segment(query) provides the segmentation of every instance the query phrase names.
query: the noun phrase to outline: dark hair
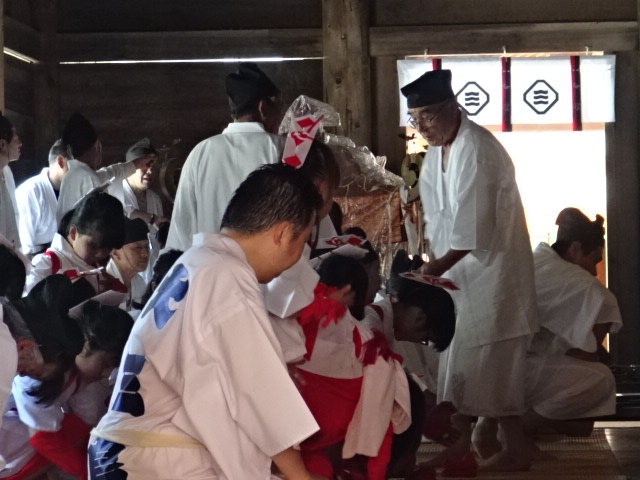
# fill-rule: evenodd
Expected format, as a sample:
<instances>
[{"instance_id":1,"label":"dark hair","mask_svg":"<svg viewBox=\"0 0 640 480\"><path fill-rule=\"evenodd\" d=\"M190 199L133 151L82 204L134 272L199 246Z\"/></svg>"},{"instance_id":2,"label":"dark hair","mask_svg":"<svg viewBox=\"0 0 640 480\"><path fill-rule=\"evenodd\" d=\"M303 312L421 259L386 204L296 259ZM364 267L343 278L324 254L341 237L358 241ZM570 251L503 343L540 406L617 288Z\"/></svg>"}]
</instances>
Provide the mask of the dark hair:
<instances>
[{"instance_id":1,"label":"dark hair","mask_svg":"<svg viewBox=\"0 0 640 480\"><path fill-rule=\"evenodd\" d=\"M0 244L0 271L3 273L0 276L0 296L3 296L10 300L16 300L22 297L23 292L26 279L26 269L24 263L12 249L4 245Z\"/></svg>"},{"instance_id":2,"label":"dark hair","mask_svg":"<svg viewBox=\"0 0 640 480\"><path fill-rule=\"evenodd\" d=\"M78 233L93 236L97 247L104 248L118 249L123 246L125 238L125 219L122 205L118 199L104 192L94 192L84 197L74 209L64 215L60 222L58 233L66 238L72 226L76 227Z\"/></svg>"},{"instance_id":3,"label":"dark hair","mask_svg":"<svg viewBox=\"0 0 640 480\"><path fill-rule=\"evenodd\" d=\"M321 282L328 286L340 288L350 285L355 294L353 307L349 309L356 319L363 319L366 300L365 301L368 288L368 275L363 265L357 260L353 258L338 254L331 254L319 264L316 270L319 275Z\"/></svg>"},{"instance_id":4,"label":"dark hair","mask_svg":"<svg viewBox=\"0 0 640 480\"><path fill-rule=\"evenodd\" d=\"M303 164L299 170L316 184L322 181L327 181L329 186L333 191L337 190L340 185L340 169L333 152L329 146L319 140L314 140Z\"/></svg>"},{"instance_id":5,"label":"dark hair","mask_svg":"<svg viewBox=\"0 0 640 480\"><path fill-rule=\"evenodd\" d=\"M8 143L12 141L13 135L13 126L10 120L0 112L0 140L4 140Z\"/></svg>"},{"instance_id":6,"label":"dark hair","mask_svg":"<svg viewBox=\"0 0 640 480\"><path fill-rule=\"evenodd\" d=\"M558 227L557 241L551 246L560 256L564 256L572 243L576 241L580 243L583 252L586 256L598 247L604 247L604 219L601 215L596 215L596 220L592 221L577 208L570 207L562 210L559 214L556 220Z\"/></svg>"},{"instance_id":7,"label":"dark hair","mask_svg":"<svg viewBox=\"0 0 640 480\"><path fill-rule=\"evenodd\" d=\"M261 167L250 174L235 191L225 211L221 224L221 229L226 228L233 230L241 234L250 235L262 232L281 222L291 222L296 235L307 228L322 205L322 200L316 188L310 180L298 170L285 164L269 164Z\"/></svg>"},{"instance_id":8,"label":"dark hair","mask_svg":"<svg viewBox=\"0 0 640 480\"><path fill-rule=\"evenodd\" d=\"M73 159L73 155L71 151L71 147L63 142L62 139L57 139L49 150L48 159L50 165L54 164L58 156L62 156L66 159L69 160Z\"/></svg>"},{"instance_id":9,"label":"dark hair","mask_svg":"<svg viewBox=\"0 0 640 480\"><path fill-rule=\"evenodd\" d=\"M73 295L73 288L72 283L65 275L50 275L36 284L26 297L17 300L11 303L20 315L38 346L44 362L50 364L54 364L54 370L47 378L26 393L36 397L38 403L50 404L59 396L63 389L65 380L65 373L71 369L74 363L75 356L82 350L84 339L82 332L75 321L69 317L68 313Z\"/></svg>"},{"instance_id":10,"label":"dark hair","mask_svg":"<svg viewBox=\"0 0 640 480\"><path fill-rule=\"evenodd\" d=\"M160 250L164 248L166 244L170 227L170 222L163 222L157 227L156 238L160 246Z\"/></svg>"},{"instance_id":11,"label":"dark hair","mask_svg":"<svg viewBox=\"0 0 640 480\"><path fill-rule=\"evenodd\" d=\"M148 284L146 289L140 301L140 303L135 305L136 308L141 310L146 304L153 293L155 288L159 285L178 258L185 252L173 249L164 253L158 257L153 267L153 272L151 280Z\"/></svg>"},{"instance_id":12,"label":"dark hair","mask_svg":"<svg viewBox=\"0 0 640 480\"><path fill-rule=\"evenodd\" d=\"M3 311L2 319L9 330L12 337L15 341L19 341L25 339L34 341L34 338L19 312L18 312L14 306L9 303L4 301L0 301L0 307Z\"/></svg>"},{"instance_id":13,"label":"dark hair","mask_svg":"<svg viewBox=\"0 0 640 480\"><path fill-rule=\"evenodd\" d=\"M329 217L338 235L342 235L343 213L341 208L339 204L335 201L333 201L331 208L329 212Z\"/></svg>"},{"instance_id":14,"label":"dark hair","mask_svg":"<svg viewBox=\"0 0 640 480\"><path fill-rule=\"evenodd\" d=\"M237 120L237 119L245 116L250 115L252 119L257 120L259 117L259 113L258 109L260 101L263 101L269 105L276 105L278 96L274 95L257 99L249 104L237 109L232 99L228 98L231 114L232 120Z\"/></svg>"},{"instance_id":15,"label":"dark hair","mask_svg":"<svg viewBox=\"0 0 640 480\"><path fill-rule=\"evenodd\" d=\"M374 262L380 260L379 254L375 250L368 239L365 231L359 227L356 226L347 228L344 232L344 235L354 235L366 240L361 247L367 250L367 254L360 260L365 266Z\"/></svg>"},{"instance_id":16,"label":"dark hair","mask_svg":"<svg viewBox=\"0 0 640 480\"><path fill-rule=\"evenodd\" d=\"M449 293L442 288L407 279L402 277L398 277L395 284L397 288L397 298L399 303L418 307L425 313L428 323L436 337L432 339L436 350L440 352L444 351L450 344L455 332L456 313L454 303Z\"/></svg>"},{"instance_id":17,"label":"dark hair","mask_svg":"<svg viewBox=\"0 0 640 480\"><path fill-rule=\"evenodd\" d=\"M84 335L89 348L87 354L90 355L98 351L104 351L111 355L114 360L114 364L117 365L125 346L134 323L132 317L126 312L118 307L105 305L93 300L89 300L83 305L81 314L77 321Z\"/></svg>"}]
</instances>

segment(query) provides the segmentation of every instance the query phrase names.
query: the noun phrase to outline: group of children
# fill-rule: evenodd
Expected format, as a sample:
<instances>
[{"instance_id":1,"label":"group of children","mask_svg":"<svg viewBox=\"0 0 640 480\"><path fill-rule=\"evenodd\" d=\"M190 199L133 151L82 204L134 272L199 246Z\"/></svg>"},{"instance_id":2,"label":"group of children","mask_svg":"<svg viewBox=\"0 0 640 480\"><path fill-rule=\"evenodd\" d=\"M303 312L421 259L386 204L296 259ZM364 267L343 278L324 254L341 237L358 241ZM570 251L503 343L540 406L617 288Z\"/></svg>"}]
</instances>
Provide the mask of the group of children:
<instances>
[{"instance_id":1,"label":"group of children","mask_svg":"<svg viewBox=\"0 0 640 480\"><path fill-rule=\"evenodd\" d=\"M0 436L0 453L4 463L0 478L24 479L53 465L80 478L87 478L86 458L89 433L97 424L89 457L91 476L110 472L108 457L95 457L96 447L122 457L122 450L112 446L136 447L128 432L122 443L122 415L151 420L154 409L151 403L137 401L134 385L144 365L155 361L152 347L144 343L150 337L141 334L150 315L155 329L181 304L181 295L197 292L198 282L183 280L200 261L171 249L156 260L148 284L138 274L149 269L148 227L143 220L125 218L121 202L105 192L95 191L85 197L63 217L49 249L33 258L29 270L13 250L0 245L2 268L11 273L2 286L4 322L18 350L19 366L8 366L15 376L7 398ZM244 289L240 302L264 303L270 314L263 327L289 364L288 377L313 416L302 421L304 432L292 444L298 444L305 470L321 477L385 479L391 471L409 478L419 472L415 467L415 454L423 432L425 401L421 388L403 368L401 357L390 348L397 339L432 345L442 351L453 337L455 317L452 299L441 289L394 276L394 295L383 295L373 307L367 307L380 287L379 258L364 237L361 259L334 253L326 254L313 272L309 261L318 238L317 227L289 242L297 248L255 264L249 249L244 251L259 282L265 284L254 299ZM165 383L173 376L182 389L189 378L212 389L225 389L224 380L199 369L200 345L208 327L203 323L190 339L188 354L175 344L186 340L180 330L153 347L168 365L153 364ZM317 222L327 217L341 176L331 149L315 141L302 168L294 172L312 185L303 189L307 203L316 189L320 195L311 209ZM266 191L247 186L248 196L234 208L232 200L223 220L225 242L235 241L244 248L244 240L268 226L274 213L264 211L258 219L252 207L265 201ZM230 331L219 345L228 362L243 330L230 311ZM146 442L173 443L171 432L160 424L158 430L145 433ZM291 198L280 199L279 216L290 223L297 214ZM106 292L119 293L116 308L91 299ZM210 281L203 280L196 303L209 303ZM277 164L274 183L285 181L293 168ZM261 276L260 265L279 262L287 267ZM279 377L252 378L246 380L257 389L256 382L277 385ZM33 342L21 353L20 330ZM139 327L126 345L136 316L142 311ZM176 366L169 349L180 356L181 374L172 371ZM217 434L216 444L223 449L229 435ZM273 460L277 470L286 475L287 463ZM241 382L242 373L232 371L230 382ZM153 469L161 469L162 462L152 456ZM222 282L213 296L224 295ZM182 431L186 429L179 419L172 418ZM237 424L236 412L227 427ZM110 399L111 408L100 424ZM149 458L140 465L149 469Z\"/></svg>"}]
</instances>

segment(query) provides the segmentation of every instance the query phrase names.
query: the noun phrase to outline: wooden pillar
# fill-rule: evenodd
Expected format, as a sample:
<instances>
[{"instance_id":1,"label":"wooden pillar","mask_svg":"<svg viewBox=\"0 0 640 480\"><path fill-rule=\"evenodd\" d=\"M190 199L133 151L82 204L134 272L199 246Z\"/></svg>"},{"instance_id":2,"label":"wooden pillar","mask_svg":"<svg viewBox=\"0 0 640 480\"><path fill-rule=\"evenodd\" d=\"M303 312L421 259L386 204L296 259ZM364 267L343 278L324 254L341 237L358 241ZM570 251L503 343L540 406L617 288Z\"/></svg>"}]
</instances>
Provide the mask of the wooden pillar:
<instances>
[{"instance_id":1,"label":"wooden pillar","mask_svg":"<svg viewBox=\"0 0 640 480\"><path fill-rule=\"evenodd\" d=\"M370 4L369 0L323 0L323 77L325 93L324 100L335 108L340 114L342 124L337 133L349 137L358 145L371 146L371 130L372 126L371 109L371 88L369 46L369 30Z\"/></svg>"},{"instance_id":2,"label":"wooden pillar","mask_svg":"<svg viewBox=\"0 0 640 480\"><path fill-rule=\"evenodd\" d=\"M396 174L400 174L401 164L405 156L406 143L404 139L405 129L399 126L399 90L397 70L397 59L393 56L373 57L374 85L373 89L376 93L373 100L374 104L374 131L372 148L376 155L387 156L386 168Z\"/></svg>"},{"instance_id":3,"label":"wooden pillar","mask_svg":"<svg viewBox=\"0 0 640 480\"><path fill-rule=\"evenodd\" d=\"M3 15L0 15L0 79L0 111L5 112L5 65L4 46L5 42L4 37L5 37L4 18L4 0L0 0L0 11Z\"/></svg>"},{"instance_id":4,"label":"wooden pillar","mask_svg":"<svg viewBox=\"0 0 640 480\"><path fill-rule=\"evenodd\" d=\"M639 134L639 90L640 60L638 51L616 53L615 98L616 121L606 125L607 220L607 251L609 271L608 286L616 296L621 310L624 326L620 334L611 336L611 351L614 363L623 364L640 364L640 308L640 214L638 207L640 203Z\"/></svg>"},{"instance_id":5,"label":"wooden pillar","mask_svg":"<svg viewBox=\"0 0 640 480\"><path fill-rule=\"evenodd\" d=\"M59 136L61 129L58 124L60 115L59 102L59 63L57 33L56 29L57 23L58 0L35 0L35 11L40 33L40 62L36 71L35 88L35 110L34 114L35 132L35 157L39 163L46 162L50 147Z\"/></svg>"}]
</instances>

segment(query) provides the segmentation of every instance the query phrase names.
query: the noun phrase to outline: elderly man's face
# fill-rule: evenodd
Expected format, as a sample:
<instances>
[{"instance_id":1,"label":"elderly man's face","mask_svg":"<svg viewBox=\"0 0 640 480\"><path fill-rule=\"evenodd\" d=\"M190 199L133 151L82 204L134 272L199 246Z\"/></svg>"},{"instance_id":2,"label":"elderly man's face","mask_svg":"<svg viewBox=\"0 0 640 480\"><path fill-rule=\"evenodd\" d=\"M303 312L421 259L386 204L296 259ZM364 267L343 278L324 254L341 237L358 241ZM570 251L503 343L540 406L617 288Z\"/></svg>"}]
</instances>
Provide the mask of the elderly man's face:
<instances>
[{"instance_id":1,"label":"elderly man's face","mask_svg":"<svg viewBox=\"0 0 640 480\"><path fill-rule=\"evenodd\" d=\"M410 117L409 124L417 129L430 146L441 146L452 140L458 127L459 117L457 111L457 106L454 99L448 99L440 103L424 107L413 108L408 110Z\"/></svg>"},{"instance_id":2,"label":"elderly man's face","mask_svg":"<svg viewBox=\"0 0 640 480\"><path fill-rule=\"evenodd\" d=\"M129 182L132 186L141 190L145 190L150 187L154 179L155 167L157 159L157 154L149 154L145 156L146 161L141 168L137 169L135 173L129 178Z\"/></svg>"}]
</instances>

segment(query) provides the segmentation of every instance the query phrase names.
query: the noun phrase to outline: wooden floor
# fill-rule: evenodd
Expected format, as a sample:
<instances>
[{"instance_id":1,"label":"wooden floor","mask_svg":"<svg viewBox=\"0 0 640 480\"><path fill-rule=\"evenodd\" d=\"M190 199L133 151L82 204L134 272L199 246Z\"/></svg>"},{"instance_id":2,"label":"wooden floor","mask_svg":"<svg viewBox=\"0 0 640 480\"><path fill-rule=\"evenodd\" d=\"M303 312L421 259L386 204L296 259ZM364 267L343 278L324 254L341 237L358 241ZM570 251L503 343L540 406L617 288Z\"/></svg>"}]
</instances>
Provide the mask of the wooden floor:
<instances>
[{"instance_id":1,"label":"wooden floor","mask_svg":"<svg viewBox=\"0 0 640 480\"><path fill-rule=\"evenodd\" d=\"M534 479L549 480L640 480L640 422L609 422L596 424L596 428L589 438L554 438L538 443L541 450L540 458L536 460L528 472L508 473L491 473L479 472L477 478L485 480L530 480ZM428 458L442 447L431 444L425 444L421 447L420 460ZM438 478L443 478L439 471Z\"/></svg>"},{"instance_id":2,"label":"wooden floor","mask_svg":"<svg viewBox=\"0 0 640 480\"><path fill-rule=\"evenodd\" d=\"M633 426L616 425L612 422L614 425L608 428L604 428L604 432L611 449L621 469L621 479L626 480L640 480L640 422L634 422Z\"/></svg>"}]
</instances>

